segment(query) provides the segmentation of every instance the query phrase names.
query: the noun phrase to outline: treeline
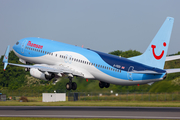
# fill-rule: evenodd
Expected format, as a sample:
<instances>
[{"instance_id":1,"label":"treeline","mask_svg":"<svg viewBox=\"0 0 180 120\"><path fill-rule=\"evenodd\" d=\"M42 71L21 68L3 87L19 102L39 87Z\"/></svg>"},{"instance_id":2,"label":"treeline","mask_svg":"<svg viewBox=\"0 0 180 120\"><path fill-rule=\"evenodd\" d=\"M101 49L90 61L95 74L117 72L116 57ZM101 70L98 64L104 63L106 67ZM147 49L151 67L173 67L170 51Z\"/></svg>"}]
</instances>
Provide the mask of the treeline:
<instances>
[{"instance_id":1,"label":"treeline","mask_svg":"<svg viewBox=\"0 0 180 120\"><path fill-rule=\"evenodd\" d=\"M4 72L3 68L3 64L0 64L0 92L5 89L19 91L25 91L23 90L31 91L31 90L43 92L50 92L56 90L60 92L66 91L66 90L65 86L68 81L68 78L64 77L59 79L59 80L54 86L53 81L53 80L49 81L45 81L34 78L30 76L29 72L25 72L24 68L12 66L7 66L6 70ZM85 79L81 78L77 78L79 77L73 79L77 84L78 86L76 91L83 92L106 92L112 90L115 92L150 92L154 93L169 92L180 92L180 73L175 73L173 74L168 74L166 79L162 81L156 82L150 86L150 85L145 84L145 85L136 86L138 85L131 86L127 86L115 85L111 84L109 88L105 89L106 88L103 89L99 88L99 81L95 80L89 80L88 83ZM121 51L117 50L109 53L117 56L126 57L126 58L136 56L142 54L140 52L135 50ZM170 61L165 63L165 69L172 68L180 68L180 60L176 60L174 61ZM21 64L19 61L19 58L15 55L13 51L11 51L9 55L9 62ZM3 60L3 56L1 56L1 61ZM179 52L175 54L180 54L180 52Z\"/></svg>"}]
</instances>

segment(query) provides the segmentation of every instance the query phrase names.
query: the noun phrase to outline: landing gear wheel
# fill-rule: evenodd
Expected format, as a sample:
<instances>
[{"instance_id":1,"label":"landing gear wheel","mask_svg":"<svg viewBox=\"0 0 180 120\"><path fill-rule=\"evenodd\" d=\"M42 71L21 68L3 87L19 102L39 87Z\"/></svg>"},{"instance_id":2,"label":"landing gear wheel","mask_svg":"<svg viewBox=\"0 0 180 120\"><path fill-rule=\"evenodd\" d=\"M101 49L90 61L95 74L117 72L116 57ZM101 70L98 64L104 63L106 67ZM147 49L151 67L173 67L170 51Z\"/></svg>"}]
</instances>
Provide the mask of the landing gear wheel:
<instances>
[{"instance_id":1,"label":"landing gear wheel","mask_svg":"<svg viewBox=\"0 0 180 120\"><path fill-rule=\"evenodd\" d=\"M99 81L99 87L101 88L105 88L103 87L108 88L109 88L110 84L105 82Z\"/></svg>"},{"instance_id":2,"label":"landing gear wheel","mask_svg":"<svg viewBox=\"0 0 180 120\"><path fill-rule=\"evenodd\" d=\"M72 82L72 90L76 90L77 88L77 84L74 82Z\"/></svg>"},{"instance_id":3,"label":"landing gear wheel","mask_svg":"<svg viewBox=\"0 0 180 120\"><path fill-rule=\"evenodd\" d=\"M72 82L72 77L68 77L69 79L69 83L66 84L66 89L68 90L72 90L70 89L75 90L77 89L77 84L74 82Z\"/></svg>"},{"instance_id":4,"label":"landing gear wheel","mask_svg":"<svg viewBox=\"0 0 180 120\"><path fill-rule=\"evenodd\" d=\"M68 83L66 85L66 89L69 90L73 89L72 88L72 84Z\"/></svg>"},{"instance_id":5,"label":"landing gear wheel","mask_svg":"<svg viewBox=\"0 0 180 120\"><path fill-rule=\"evenodd\" d=\"M110 84L108 83L106 83L105 86L107 88L109 88Z\"/></svg>"},{"instance_id":6,"label":"landing gear wheel","mask_svg":"<svg viewBox=\"0 0 180 120\"><path fill-rule=\"evenodd\" d=\"M100 88L104 88L104 83L103 82L99 82L99 86Z\"/></svg>"}]
</instances>

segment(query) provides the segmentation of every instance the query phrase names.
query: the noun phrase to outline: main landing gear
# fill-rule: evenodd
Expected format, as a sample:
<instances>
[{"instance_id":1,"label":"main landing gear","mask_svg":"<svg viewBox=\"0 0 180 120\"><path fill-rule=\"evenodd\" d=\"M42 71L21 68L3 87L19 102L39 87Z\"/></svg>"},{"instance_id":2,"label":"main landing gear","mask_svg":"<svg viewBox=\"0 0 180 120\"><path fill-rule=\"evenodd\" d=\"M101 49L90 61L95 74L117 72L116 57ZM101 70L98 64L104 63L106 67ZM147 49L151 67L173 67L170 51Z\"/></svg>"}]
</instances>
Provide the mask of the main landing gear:
<instances>
[{"instance_id":1,"label":"main landing gear","mask_svg":"<svg viewBox=\"0 0 180 120\"><path fill-rule=\"evenodd\" d=\"M101 88L105 88L103 87L108 88L109 88L110 84L105 82L99 81L99 87Z\"/></svg>"},{"instance_id":2,"label":"main landing gear","mask_svg":"<svg viewBox=\"0 0 180 120\"><path fill-rule=\"evenodd\" d=\"M66 85L66 89L68 90L72 90L70 89L75 90L77 89L77 84L74 82L72 82L72 77L68 77L69 79L69 81Z\"/></svg>"}]
</instances>

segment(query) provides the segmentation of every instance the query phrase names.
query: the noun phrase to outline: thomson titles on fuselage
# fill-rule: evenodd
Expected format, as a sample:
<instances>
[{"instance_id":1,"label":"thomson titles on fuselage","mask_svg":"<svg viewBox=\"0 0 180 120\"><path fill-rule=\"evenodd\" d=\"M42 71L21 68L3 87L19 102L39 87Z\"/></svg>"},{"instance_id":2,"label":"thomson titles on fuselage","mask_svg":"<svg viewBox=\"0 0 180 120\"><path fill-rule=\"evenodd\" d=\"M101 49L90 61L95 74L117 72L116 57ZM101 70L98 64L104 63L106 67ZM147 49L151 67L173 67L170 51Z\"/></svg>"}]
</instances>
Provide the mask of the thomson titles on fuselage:
<instances>
[{"instance_id":1,"label":"thomson titles on fuselage","mask_svg":"<svg viewBox=\"0 0 180 120\"><path fill-rule=\"evenodd\" d=\"M36 47L34 48L42 49L44 47L41 45L31 43L31 41L28 41L27 46Z\"/></svg>"}]
</instances>

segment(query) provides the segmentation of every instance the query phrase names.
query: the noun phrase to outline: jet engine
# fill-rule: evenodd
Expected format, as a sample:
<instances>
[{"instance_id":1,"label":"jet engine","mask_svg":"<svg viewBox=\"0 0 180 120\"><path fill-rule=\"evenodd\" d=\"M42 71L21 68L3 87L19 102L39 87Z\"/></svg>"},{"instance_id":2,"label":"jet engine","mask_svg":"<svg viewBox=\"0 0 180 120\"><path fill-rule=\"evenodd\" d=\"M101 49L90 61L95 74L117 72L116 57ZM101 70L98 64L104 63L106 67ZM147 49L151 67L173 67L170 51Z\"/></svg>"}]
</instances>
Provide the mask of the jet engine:
<instances>
[{"instance_id":1,"label":"jet engine","mask_svg":"<svg viewBox=\"0 0 180 120\"><path fill-rule=\"evenodd\" d=\"M55 76L55 74L54 73L50 73L46 74L42 72L35 68L31 68L30 71L30 75L36 78L48 81L54 78Z\"/></svg>"}]
</instances>

